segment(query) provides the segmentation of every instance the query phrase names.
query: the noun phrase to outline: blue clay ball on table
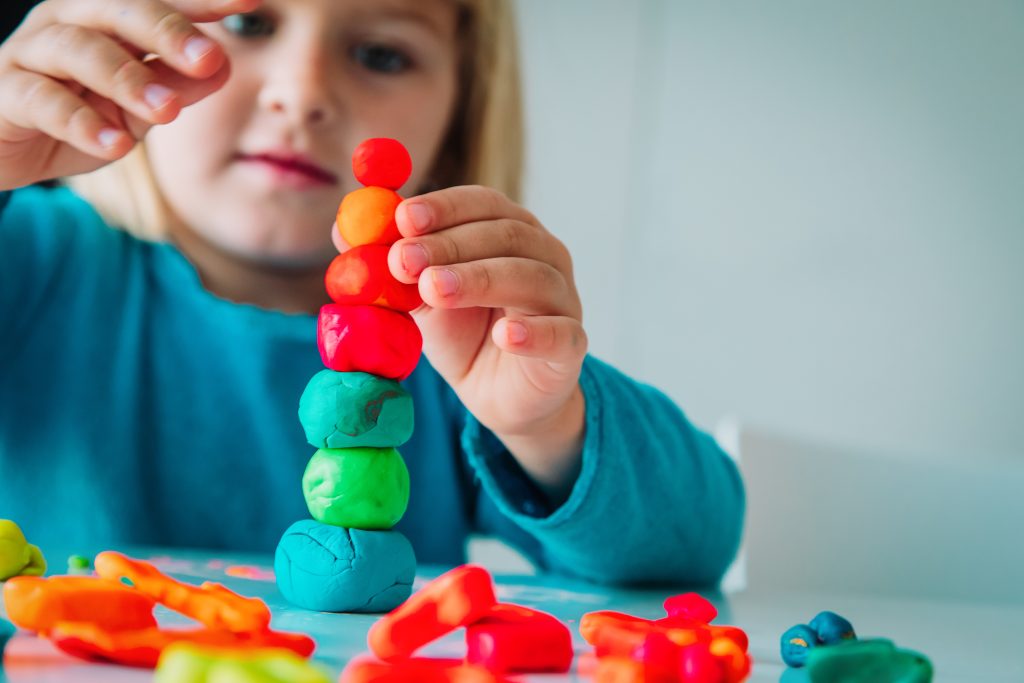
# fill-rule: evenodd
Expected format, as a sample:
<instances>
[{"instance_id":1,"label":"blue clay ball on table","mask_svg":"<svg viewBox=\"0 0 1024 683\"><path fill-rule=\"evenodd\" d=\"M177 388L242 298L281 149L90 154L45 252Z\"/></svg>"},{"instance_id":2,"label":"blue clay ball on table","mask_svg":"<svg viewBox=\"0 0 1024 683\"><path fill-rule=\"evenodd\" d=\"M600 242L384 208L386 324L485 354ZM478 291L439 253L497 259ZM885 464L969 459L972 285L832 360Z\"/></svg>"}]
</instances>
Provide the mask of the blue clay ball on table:
<instances>
[{"instance_id":1,"label":"blue clay ball on table","mask_svg":"<svg viewBox=\"0 0 1024 683\"><path fill-rule=\"evenodd\" d=\"M278 544L274 567L279 590L290 603L313 611L379 613L391 611L410 596L416 569L416 559L410 542L399 532L392 530L371 530L351 529L323 524L312 520L302 520L289 527Z\"/></svg>"},{"instance_id":2,"label":"blue clay ball on table","mask_svg":"<svg viewBox=\"0 0 1024 683\"><path fill-rule=\"evenodd\" d=\"M803 667L806 663L810 650L818 645L816 634L808 625L801 624L792 627L783 633L780 640L781 654L783 660L789 667Z\"/></svg>"},{"instance_id":3,"label":"blue clay ball on table","mask_svg":"<svg viewBox=\"0 0 1024 683\"><path fill-rule=\"evenodd\" d=\"M810 628L815 632L820 643L827 645L832 645L847 640L855 640L856 636L852 624L845 618L831 611L821 611L809 624Z\"/></svg>"}]
</instances>

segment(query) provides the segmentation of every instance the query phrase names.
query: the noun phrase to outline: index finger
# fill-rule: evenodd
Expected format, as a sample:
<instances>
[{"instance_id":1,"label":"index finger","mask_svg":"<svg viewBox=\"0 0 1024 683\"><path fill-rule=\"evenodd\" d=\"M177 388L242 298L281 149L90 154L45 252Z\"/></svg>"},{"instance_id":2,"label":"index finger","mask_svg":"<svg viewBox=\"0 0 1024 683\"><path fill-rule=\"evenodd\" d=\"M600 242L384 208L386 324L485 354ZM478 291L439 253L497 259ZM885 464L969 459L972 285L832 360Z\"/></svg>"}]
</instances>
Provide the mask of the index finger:
<instances>
[{"instance_id":1,"label":"index finger","mask_svg":"<svg viewBox=\"0 0 1024 683\"><path fill-rule=\"evenodd\" d=\"M215 21L235 13L250 11L261 5L261 0L143 0L109 0L98 5L77 0L60 0L53 5L41 5L52 14L52 19L62 24L74 24L100 30L130 45L143 53L156 54L178 71L193 78L205 78L217 72L226 58L222 48L194 26L192 22L206 22Z\"/></svg>"},{"instance_id":2,"label":"index finger","mask_svg":"<svg viewBox=\"0 0 1024 683\"><path fill-rule=\"evenodd\" d=\"M166 4L172 6L192 21L201 23L217 21L233 14L251 12L262 5L262 0L165 0Z\"/></svg>"},{"instance_id":3,"label":"index finger","mask_svg":"<svg viewBox=\"0 0 1024 683\"><path fill-rule=\"evenodd\" d=\"M474 185L451 187L406 199L397 207L395 217L399 231L405 238L421 235L467 223L508 218L540 226L534 215L496 189Z\"/></svg>"}]
</instances>

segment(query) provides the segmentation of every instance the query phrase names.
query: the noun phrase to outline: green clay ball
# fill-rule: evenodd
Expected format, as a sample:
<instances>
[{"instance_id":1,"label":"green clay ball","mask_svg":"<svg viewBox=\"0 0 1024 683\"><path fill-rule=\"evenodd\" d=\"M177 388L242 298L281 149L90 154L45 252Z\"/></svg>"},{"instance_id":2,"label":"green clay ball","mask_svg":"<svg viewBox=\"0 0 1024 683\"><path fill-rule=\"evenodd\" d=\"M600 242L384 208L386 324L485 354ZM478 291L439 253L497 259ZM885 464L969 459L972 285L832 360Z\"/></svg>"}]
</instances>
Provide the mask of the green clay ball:
<instances>
[{"instance_id":1,"label":"green clay ball","mask_svg":"<svg viewBox=\"0 0 1024 683\"><path fill-rule=\"evenodd\" d=\"M304 495L310 513L314 519L324 524L356 529L379 530L390 529L399 521L407 508L409 497L409 475L405 463L395 448L349 448L345 449L322 449L317 451L308 463L302 481Z\"/></svg>"},{"instance_id":2,"label":"green clay ball","mask_svg":"<svg viewBox=\"0 0 1024 683\"><path fill-rule=\"evenodd\" d=\"M165 649L161 656L153 677L154 683L330 683L329 677L317 667L293 652L277 649L254 650L250 652L243 650L232 651L214 647L206 648L184 643L175 643Z\"/></svg>"},{"instance_id":3,"label":"green clay ball","mask_svg":"<svg viewBox=\"0 0 1024 683\"><path fill-rule=\"evenodd\" d=\"M838 680L847 683L876 683L880 681L895 683L928 683L932 680L933 668L929 660L919 653L909 650L896 648L891 641L884 639L848 640L831 645L818 647L809 652L807 659L807 672L812 683L831 683Z\"/></svg>"},{"instance_id":4,"label":"green clay ball","mask_svg":"<svg viewBox=\"0 0 1024 683\"><path fill-rule=\"evenodd\" d=\"M68 559L68 567L69 573L73 573L77 571L87 571L91 569L91 561L87 557L80 555L71 555Z\"/></svg>"},{"instance_id":5,"label":"green clay ball","mask_svg":"<svg viewBox=\"0 0 1024 683\"><path fill-rule=\"evenodd\" d=\"M331 679L315 665L293 653L287 652L281 654L269 655L253 661L236 661L224 660L213 663L206 676L205 683L331 683Z\"/></svg>"},{"instance_id":6,"label":"green clay ball","mask_svg":"<svg viewBox=\"0 0 1024 683\"><path fill-rule=\"evenodd\" d=\"M28 543L20 527L12 521L0 518L0 581L4 581L12 577L20 575L39 576L44 574L47 566L44 558L38 547Z\"/></svg>"},{"instance_id":7,"label":"green clay ball","mask_svg":"<svg viewBox=\"0 0 1024 683\"><path fill-rule=\"evenodd\" d=\"M324 370L313 376L300 398L299 417L309 443L318 448L397 447L407 442L412 435L414 419L412 397L398 382L361 372L339 372Z\"/></svg>"}]
</instances>

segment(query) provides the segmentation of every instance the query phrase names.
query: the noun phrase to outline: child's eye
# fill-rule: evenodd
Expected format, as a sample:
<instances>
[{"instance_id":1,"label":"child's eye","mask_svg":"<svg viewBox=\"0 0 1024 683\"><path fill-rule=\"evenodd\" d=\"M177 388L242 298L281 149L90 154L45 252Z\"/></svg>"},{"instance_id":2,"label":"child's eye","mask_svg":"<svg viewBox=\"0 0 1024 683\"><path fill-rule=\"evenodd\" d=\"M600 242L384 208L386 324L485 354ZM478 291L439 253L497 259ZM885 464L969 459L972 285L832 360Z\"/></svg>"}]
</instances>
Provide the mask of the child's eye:
<instances>
[{"instance_id":1,"label":"child's eye","mask_svg":"<svg viewBox=\"0 0 1024 683\"><path fill-rule=\"evenodd\" d=\"M244 37L261 37L271 35L275 29L270 17L257 12L253 13L237 14L228 16L222 20L222 26L230 33Z\"/></svg>"},{"instance_id":2,"label":"child's eye","mask_svg":"<svg viewBox=\"0 0 1024 683\"><path fill-rule=\"evenodd\" d=\"M372 71L391 74L403 72L411 66L412 61L406 54L399 50L381 44L368 43L358 45L352 50L354 60L360 65Z\"/></svg>"}]
</instances>

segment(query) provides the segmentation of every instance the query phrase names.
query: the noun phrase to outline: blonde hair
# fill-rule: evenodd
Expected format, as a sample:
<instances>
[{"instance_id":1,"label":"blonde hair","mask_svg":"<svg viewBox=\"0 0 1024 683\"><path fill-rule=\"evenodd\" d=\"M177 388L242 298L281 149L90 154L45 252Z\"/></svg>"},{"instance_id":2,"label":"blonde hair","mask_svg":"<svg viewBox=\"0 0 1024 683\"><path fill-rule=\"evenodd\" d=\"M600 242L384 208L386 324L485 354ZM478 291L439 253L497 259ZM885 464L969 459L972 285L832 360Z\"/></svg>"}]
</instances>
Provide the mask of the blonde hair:
<instances>
[{"instance_id":1,"label":"blonde hair","mask_svg":"<svg viewBox=\"0 0 1024 683\"><path fill-rule=\"evenodd\" d=\"M467 184L481 184L498 189L515 201L520 201L524 158L524 129L517 39L512 0L458 0L459 88L453 117L433 169L428 176L428 190ZM143 141L125 157L94 172L66 179L66 183L92 204L108 222L145 239L162 239L167 233L169 210L154 179Z\"/></svg>"}]
</instances>

